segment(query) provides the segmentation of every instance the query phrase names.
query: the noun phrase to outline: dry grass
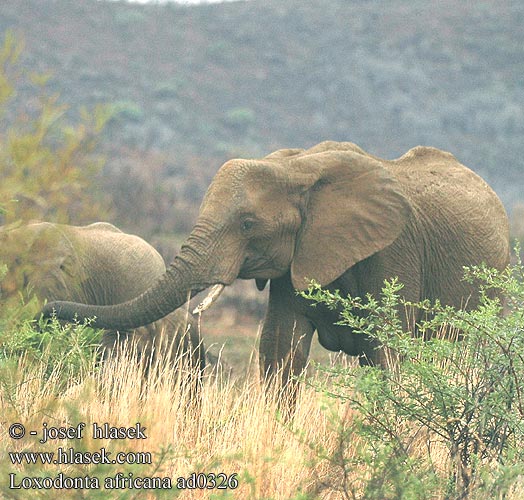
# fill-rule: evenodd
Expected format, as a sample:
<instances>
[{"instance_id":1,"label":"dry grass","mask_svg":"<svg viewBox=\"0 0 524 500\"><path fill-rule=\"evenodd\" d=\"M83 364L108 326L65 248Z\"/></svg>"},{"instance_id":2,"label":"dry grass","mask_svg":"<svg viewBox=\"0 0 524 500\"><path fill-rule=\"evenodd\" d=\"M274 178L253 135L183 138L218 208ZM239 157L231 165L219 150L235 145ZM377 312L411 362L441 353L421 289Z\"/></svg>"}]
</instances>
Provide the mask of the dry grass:
<instances>
[{"instance_id":1,"label":"dry grass","mask_svg":"<svg viewBox=\"0 0 524 500\"><path fill-rule=\"evenodd\" d=\"M9 473L15 473L17 484L24 477L56 477L59 472L70 477L97 476L100 481L100 490L60 490L60 498L98 498L263 499L330 500L362 498L362 490L371 474L366 465L346 467L353 458L358 459L360 449L365 443L357 436L347 436L344 430L350 428L354 415L349 407L336 400L329 400L309 386L303 385L293 423L285 423L278 416L275 394L266 395L259 379L254 354L246 374L232 378L228 370L222 371L220 363L206 374L198 403L191 402L185 374L171 369L158 360L146 383L130 352L124 352L120 357L110 360L101 371L94 358L84 372L63 389L64 366L57 365L50 377L44 377L44 366L22 356L17 366L11 367L8 378L2 373L0 391L0 498L57 498L57 490L13 490L8 487ZM8 451L57 452L58 447L72 448L80 452L97 452L103 447L115 457L117 452L151 452L152 463L141 465L12 465ZM421 426L416 428L398 421L398 434L406 436L411 455L423 464L431 463L437 473L446 478L451 467L446 447ZM239 486L234 489L176 489L178 478L189 478L192 473L236 474ZM104 479L115 476L118 472L135 477L170 478L173 490L104 489ZM93 439L92 424L108 423L115 427L134 427L139 422L148 439ZM81 422L87 424L81 440L51 440L43 444L39 442L44 422L49 427L76 427ZM23 439L15 440L9 437L9 425L21 422L28 432ZM435 491L432 499L444 498L443 491ZM333 363L347 363L346 359L334 358ZM29 436L29 430L38 431L38 436ZM317 380L328 375L313 373ZM509 498L520 498L521 490Z\"/></svg>"},{"instance_id":2,"label":"dry grass","mask_svg":"<svg viewBox=\"0 0 524 500\"><path fill-rule=\"evenodd\" d=\"M0 429L0 489L7 499L18 491L8 491L6 477L13 471L18 481L25 476L56 476L60 471L70 477L98 475L105 498L111 497L111 491L103 490L104 478L120 472L141 477L170 477L174 489L180 476L186 478L194 472L237 474L238 488L229 490L227 498L261 498L284 499L294 498L301 491L319 491L319 484L329 472L328 464L322 462L307 443L322 443L328 450L337 446L336 430L331 428L326 414L321 408L321 396L312 389L304 388L292 426L277 418L277 407L271 394L267 400L254 368L248 376L236 379L221 375L220 369L206 375L198 404L189 402L188 389L179 373L164 369L154 370L147 384L143 383L140 371L130 356L125 355L108 363L102 371L94 363L79 380L72 380L65 391L55 394L63 367L57 366L51 376L44 382L43 367L23 357L12 371L12 383L3 385L0 394L1 416ZM17 451L57 452L58 447L94 452L104 447L114 455L118 452L152 452L152 465L44 465L12 465L7 452ZM118 427L134 427L138 421L144 429L148 439L136 440L101 440L92 438L92 425L106 423ZM82 440L56 440L40 443L43 423L50 427L75 427L81 422L86 422ZM227 493L220 490L178 490L179 499L200 499ZM23 439L15 440L8 436L9 426L15 422L22 422L28 432ZM139 498L146 498L144 490L120 490L113 491L114 498L140 491ZM42 498L56 498L56 490L34 491ZM60 495L77 498L80 492L64 491ZM86 498L95 498L95 491L85 490ZM38 431L38 436L29 436L29 430ZM322 498L336 498L327 492ZM21 489L17 498L26 498ZM173 490L166 497L173 498Z\"/></svg>"}]
</instances>

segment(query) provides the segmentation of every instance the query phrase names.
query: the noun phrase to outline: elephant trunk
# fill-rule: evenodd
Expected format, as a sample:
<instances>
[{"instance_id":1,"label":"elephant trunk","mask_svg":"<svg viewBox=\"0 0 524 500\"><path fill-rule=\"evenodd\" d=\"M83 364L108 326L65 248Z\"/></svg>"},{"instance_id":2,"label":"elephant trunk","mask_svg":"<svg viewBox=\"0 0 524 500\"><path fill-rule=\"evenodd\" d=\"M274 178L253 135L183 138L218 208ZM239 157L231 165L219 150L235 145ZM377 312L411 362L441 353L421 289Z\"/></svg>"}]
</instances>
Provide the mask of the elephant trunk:
<instances>
[{"instance_id":1,"label":"elephant trunk","mask_svg":"<svg viewBox=\"0 0 524 500\"><path fill-rule=\"evenodd\" d=\"M197 293L213 285L219 284L226 285L230 284L237 275L227 272L227 276L221 276L210 262L205 262L204 241L202 237L190 237L188 244L183 247L181 252L155 284L136 298L120 304L112 305L89 305L72 302L61 301L51 302L45 305L43 311L44 317L56 316L56 318L68 321L82 321L95 318L89 325L99 328L118 330L130 330L151 323L160 319L181 306Z\"/></svg>"}]
</instances>

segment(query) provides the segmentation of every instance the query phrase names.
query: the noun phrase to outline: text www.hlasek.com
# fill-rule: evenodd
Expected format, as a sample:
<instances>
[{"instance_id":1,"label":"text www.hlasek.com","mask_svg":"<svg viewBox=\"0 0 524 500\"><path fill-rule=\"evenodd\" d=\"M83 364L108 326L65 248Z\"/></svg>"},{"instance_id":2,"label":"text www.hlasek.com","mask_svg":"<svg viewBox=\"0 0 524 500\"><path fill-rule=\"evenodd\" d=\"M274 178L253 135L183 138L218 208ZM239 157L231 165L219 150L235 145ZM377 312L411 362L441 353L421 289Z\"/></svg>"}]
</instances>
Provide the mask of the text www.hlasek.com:
<instances>
[{"instance_id":1,"label":"text www.hlasek.com","mask_svg":"<svg viewBox=\"0 0 524 500\"><path fill-rule=\"evenodd\" d=\"M59 447L56 454L53 452L9 452L9 457L13 465L32 464L42 463L43 464L110 464L152 464L152 457L150 452L119 452L114 455L114 458L111 457L112 453L103 448L96 452L76 451L72 448L67 449Z\"/></svg>"}]
</instances>

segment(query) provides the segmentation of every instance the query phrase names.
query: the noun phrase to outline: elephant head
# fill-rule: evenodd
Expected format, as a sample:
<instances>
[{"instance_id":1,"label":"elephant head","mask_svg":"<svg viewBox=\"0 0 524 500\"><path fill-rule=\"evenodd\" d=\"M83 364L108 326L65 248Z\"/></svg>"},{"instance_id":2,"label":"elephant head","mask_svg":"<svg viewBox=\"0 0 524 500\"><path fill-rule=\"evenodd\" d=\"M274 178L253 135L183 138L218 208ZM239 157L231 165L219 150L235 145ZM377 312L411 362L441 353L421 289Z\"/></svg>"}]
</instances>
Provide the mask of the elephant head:
<instances>
[{"instance_id":1,"label":"elephant head","mask_svg":"<svg viewBox=\"0 0 524 500\"><path fill-rule=\"evenodd\" d=\"M280 278L289 272L294 289L304 290L312 278L324 286L333 281L353 265L391 244L404 229L410 209L399 184L379 159L370 156L351 143L329 143L321 144L309 150L282 150L260 159L237 159L229 161L220 168L204 197L196 224L180 252L160 279L148 290L133 300L114 306L92 306L69 302L52 302L44 308L44 316L55 314L62 319L96 317L96 326L115 329L134 328L155 321L185 303L190 296L214 285L213 296L237 278L255 279L259 289L263 289L268 280Z\"/></svg>"},{"instance_id":2,"label":"elephant head","mask_svg":"<svg viewBox=\"0 0 524 500\"><path fill-rule=\"evenodd\" d=\"M33 295L41 299L48 298L68 297L74 300L82 300L82 295L75 280L71 279L72 274L78 275L78 282L84 278L77 254L70 239L63 237L60 228L56 225L49 223L42 222L25 225L13 225L0 228L0 261L7 265L8 273L0 283L0 294L4 300L19 300L18 295L21 291L26 294L26 299Z\"/></svg>"}]
</instances>

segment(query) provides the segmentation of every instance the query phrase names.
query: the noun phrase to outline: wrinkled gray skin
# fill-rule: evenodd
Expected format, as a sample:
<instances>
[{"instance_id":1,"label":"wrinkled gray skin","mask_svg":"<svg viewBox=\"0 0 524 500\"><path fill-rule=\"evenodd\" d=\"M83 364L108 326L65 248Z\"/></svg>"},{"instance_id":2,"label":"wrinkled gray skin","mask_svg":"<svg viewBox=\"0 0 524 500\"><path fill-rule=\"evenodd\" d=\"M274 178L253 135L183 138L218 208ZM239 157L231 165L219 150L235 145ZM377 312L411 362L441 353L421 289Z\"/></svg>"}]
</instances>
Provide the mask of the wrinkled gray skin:
<instances>
[{"instance_id":1,"label":"wrinkled gray skin","mask_svg":"<svg viewBox=\"0 0 524 500\"><path fill-rule=\"evenodd\" d=\"M347 327L335 326L339 314L320 307L313 308L294 291L307 289L308 280L314 279L324 286L357 296L380 293L384 279L397 276L404 285L402 293L408 300L436 299L453 306L476 306L478 298L473 287L463 281L463 267L483 263L501 270L509 263L509 233L506 213L498 197L480 177L457 161L450 153L427 147L416 147L398 159L390 161L371 156L352 143L324 142L308 150L281 150L258 160L235 159L227 162L217 173L204 198L196 225L166 273L147 291L131 301L112 307L97 307L61 302L49 304L43 311L46 316L55 310L61 319L96 316L98 325L111 328L132 328L154 321L185 303L188 295L217 284L230 285L236 278L255 279L260 290L270 281L270 297L260 342L260 361L262 374L273 375L283 365L283 379L287 380L290 372L299 373L305 366L313 333L317 330L320 342L326 349L359 356L362 363L384 363L383 351L364 335L352 333Z\"/></svg>"},{"instance_id":2,"label":"wrinkled gray skin","mask_svg":"<svg viewBox=\"0 0 524 500\"><path fill-rule=\"evenodd\" d=\"M150 287L165 271L165 264L159 253L149 244L137 236L126 234L109 223L97 223L81 227L40 222L26 225L0 228L0 261L8 266L9 273L0 284L1 298L5 301L21 292L36 296L39 301L70 300L100 305L118 304L137 296ZM102 344L106 358L121 340L136 342L138 355L146 362L150 361L153 352L168 352L173 360L192 346L192 364L203 369L204 357L197 326L191 315L180 309L157 322L129 331L122 329L110 329L103 335ZM188 334L184 335L189 324Z\"/></svg>"}]
</instances>

